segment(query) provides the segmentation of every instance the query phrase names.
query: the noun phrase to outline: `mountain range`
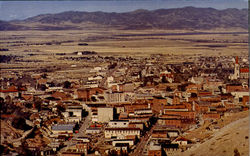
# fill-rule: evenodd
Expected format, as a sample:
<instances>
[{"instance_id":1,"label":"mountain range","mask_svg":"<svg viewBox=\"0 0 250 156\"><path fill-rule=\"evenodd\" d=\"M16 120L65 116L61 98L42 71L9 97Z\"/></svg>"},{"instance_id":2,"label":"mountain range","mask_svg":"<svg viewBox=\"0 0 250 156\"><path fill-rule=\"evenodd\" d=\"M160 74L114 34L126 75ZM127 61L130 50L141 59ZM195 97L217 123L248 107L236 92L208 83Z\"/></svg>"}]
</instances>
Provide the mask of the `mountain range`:
<instances>
[{"instance_id":1,"label":"mountain range","mask_svg":"<svg viewBox=\"0 0 250 156\"><path fill-rule=\"evenodd\" d=\"M87 26L94 27L108 27L115 28L132 30L143 29L203 29L205 30L219 28L239 28L248 29L248 9L237 9L233 8L221 10L219 10L212 8L205 8L186 7L182 8L164 9L153 10L151 11L142 9L124 13L119 13L111 12L113 13L101 12L90 12L70 11L54 14L44 14L28 18L24 20L6 21L0 21L0 30L30 30L34 29L39 30L67 30L82 29Z\"/></svg>"}]
</instances>

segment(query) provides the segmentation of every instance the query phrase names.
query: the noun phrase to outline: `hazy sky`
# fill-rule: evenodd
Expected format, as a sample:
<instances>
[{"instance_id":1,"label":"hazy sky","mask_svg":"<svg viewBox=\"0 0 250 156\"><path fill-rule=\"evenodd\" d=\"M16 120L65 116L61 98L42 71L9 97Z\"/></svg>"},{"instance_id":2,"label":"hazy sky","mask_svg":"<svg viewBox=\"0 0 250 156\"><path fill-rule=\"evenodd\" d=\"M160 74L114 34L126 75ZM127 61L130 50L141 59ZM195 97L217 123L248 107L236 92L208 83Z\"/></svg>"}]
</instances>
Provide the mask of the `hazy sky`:
<instances>
[{"instance_id":1,"label":"hazy sky","mask_svg":"<svg viewBox=\"0 0 250 156\"><path fill-rule=\"evenodd\" d=\"M164 8L175 8L188 6L201 7L210 7L218 9L235 8L248 8L248 0L110 0L106 0L96 1L92 0L90 1L0 1L0 20L6 20L23 19L37 15L41 14L52 13L57 13L65 11L85 11L92 12L96 11L113 12L124 12L133 11L139 9L143 9L152 10Z\"/></svg>"}]
</instances>

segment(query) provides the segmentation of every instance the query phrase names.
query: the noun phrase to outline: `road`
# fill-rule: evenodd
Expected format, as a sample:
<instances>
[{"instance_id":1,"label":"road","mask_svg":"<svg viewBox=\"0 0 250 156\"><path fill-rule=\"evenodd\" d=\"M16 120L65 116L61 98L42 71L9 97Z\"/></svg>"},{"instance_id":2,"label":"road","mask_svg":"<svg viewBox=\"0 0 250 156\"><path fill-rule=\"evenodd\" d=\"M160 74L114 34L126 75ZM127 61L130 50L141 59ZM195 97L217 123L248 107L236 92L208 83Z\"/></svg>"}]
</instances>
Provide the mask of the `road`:
<instances>
[{"instance_id":1,"label":"road","mask_svg":"<svg viewBox=\"0 0 250 156\"><path fill-rule=\"evenodd\" d=\"M149 139L152 134L154 127L155 129L155 124L152 128L151 126L150 132L149 130L142 138L141 136L140 142L136 145L136 149L132 152L134 153L131 153L131 156L136 156L143 155L143 149L144 149L146 144L148 143Z\"/></svg>"},{"instance_id":2,"label":"road","mask_svg":"<svg viewBox=\"0 0 250 156\"><path fill-rule=\"evenodd\" d=\"M82 104L84 110L85 109L87 112L88 110L88 116L83 119L82 122L81 126L79 130L79 133L74 133L72 139L66 142L65 143L66 147L61 150L62 151L66 151L69 147L73 145L73 140L78 138L79 137L86 137L86 133L85 133L87 128L88 128L91 122L91 111L89 107L85 104Z\"/></svg>"},{"instance_id":3,"label":"road","mask_svg":"<svg viewBox=\"0 0 250 156\"><path fill-rule=\"evenodd\" d=\"M112 75L115 71L121 67L121 64L118 63L116 67L114 69L108 70L108 71L106 75L101 81L99 85L101 87L105 87L105 82L106 82L108 77L111 76L112 76Z\"/></svg>"}]
</instances>

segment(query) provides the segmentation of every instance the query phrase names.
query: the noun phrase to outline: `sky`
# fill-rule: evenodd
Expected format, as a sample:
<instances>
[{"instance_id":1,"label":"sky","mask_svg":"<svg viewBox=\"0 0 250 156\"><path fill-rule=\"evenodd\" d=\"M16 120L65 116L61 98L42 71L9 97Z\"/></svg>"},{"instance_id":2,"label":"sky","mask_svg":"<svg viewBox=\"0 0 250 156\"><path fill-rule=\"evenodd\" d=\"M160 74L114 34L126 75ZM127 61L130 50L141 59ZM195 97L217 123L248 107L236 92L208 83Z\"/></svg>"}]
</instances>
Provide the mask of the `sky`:
<instances>
[{"instance_id":1,"label":"sky","mask_svg":"<svg viewBox=\"0 0 250 156\"><path fill-rule=\"evenodd\" d=\"M89 0L79 1L72 0L74 1L0 1L0 20L4 20L6 21L18 19L23 19L41 14L54 13L58 13L66 11L82 11L93 12L97 11L110 12L126 12L133 11L138 9L142 9L153 10L159 9L178 8L188 6L200 7L205 8L210 7L218 9L235 8L241 9L244 8L248 8L248 0L103 0L99 1L95 0Z\"/></svg>"}]
</instances>

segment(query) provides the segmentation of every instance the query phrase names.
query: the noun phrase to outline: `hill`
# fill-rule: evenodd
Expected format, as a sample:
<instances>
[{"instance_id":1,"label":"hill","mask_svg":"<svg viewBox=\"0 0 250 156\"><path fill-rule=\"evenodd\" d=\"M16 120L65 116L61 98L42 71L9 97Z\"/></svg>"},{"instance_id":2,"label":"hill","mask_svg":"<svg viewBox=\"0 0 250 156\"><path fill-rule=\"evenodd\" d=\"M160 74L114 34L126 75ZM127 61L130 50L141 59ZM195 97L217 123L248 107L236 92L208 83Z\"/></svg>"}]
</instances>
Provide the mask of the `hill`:
<instances>
[{"instance_id":1,"label":"hill","mask_svg":"<svg viewBox=\"0 0 250 156\"><path fill-rule=\"evenodd\" d=\"M218 28L239 28L248 29L248 9L238 9L230 8L232 9L219 10L211 8L206 8L184 7L185 8L164 9L160 9L151 11L142 9L124 13L120 13L94 12L87 12L71 11L54 14L45 14L36 16L20 21L13 21L8 24L27 26L24 24L36 24L35 29L39 29L43 30L50 29L54 30L75 29L81 29L85 26L89 25L97 27L101 26L132 30L141 29L205 29L203 30ZM33 25L25 29L34 29ZM3 29L0 27L1 30L5 30Z\"/></svg>"},{"instance_id":2,"label":"hill","mask_svg":"<svg viewBox=\"0 0 250 156\"><path fill-rule=\"evenodd\" d=\"M183 153L180 155L187 156L204 156L225 155L235 155L236 151L237 151L241 154L239 155L245 156L249 154L249 117L245 117L245 118L235 121L224 127L218 132L214 134L214 136L209 140L199 145L198 145Z\"/></svg>"}]
</instances>

